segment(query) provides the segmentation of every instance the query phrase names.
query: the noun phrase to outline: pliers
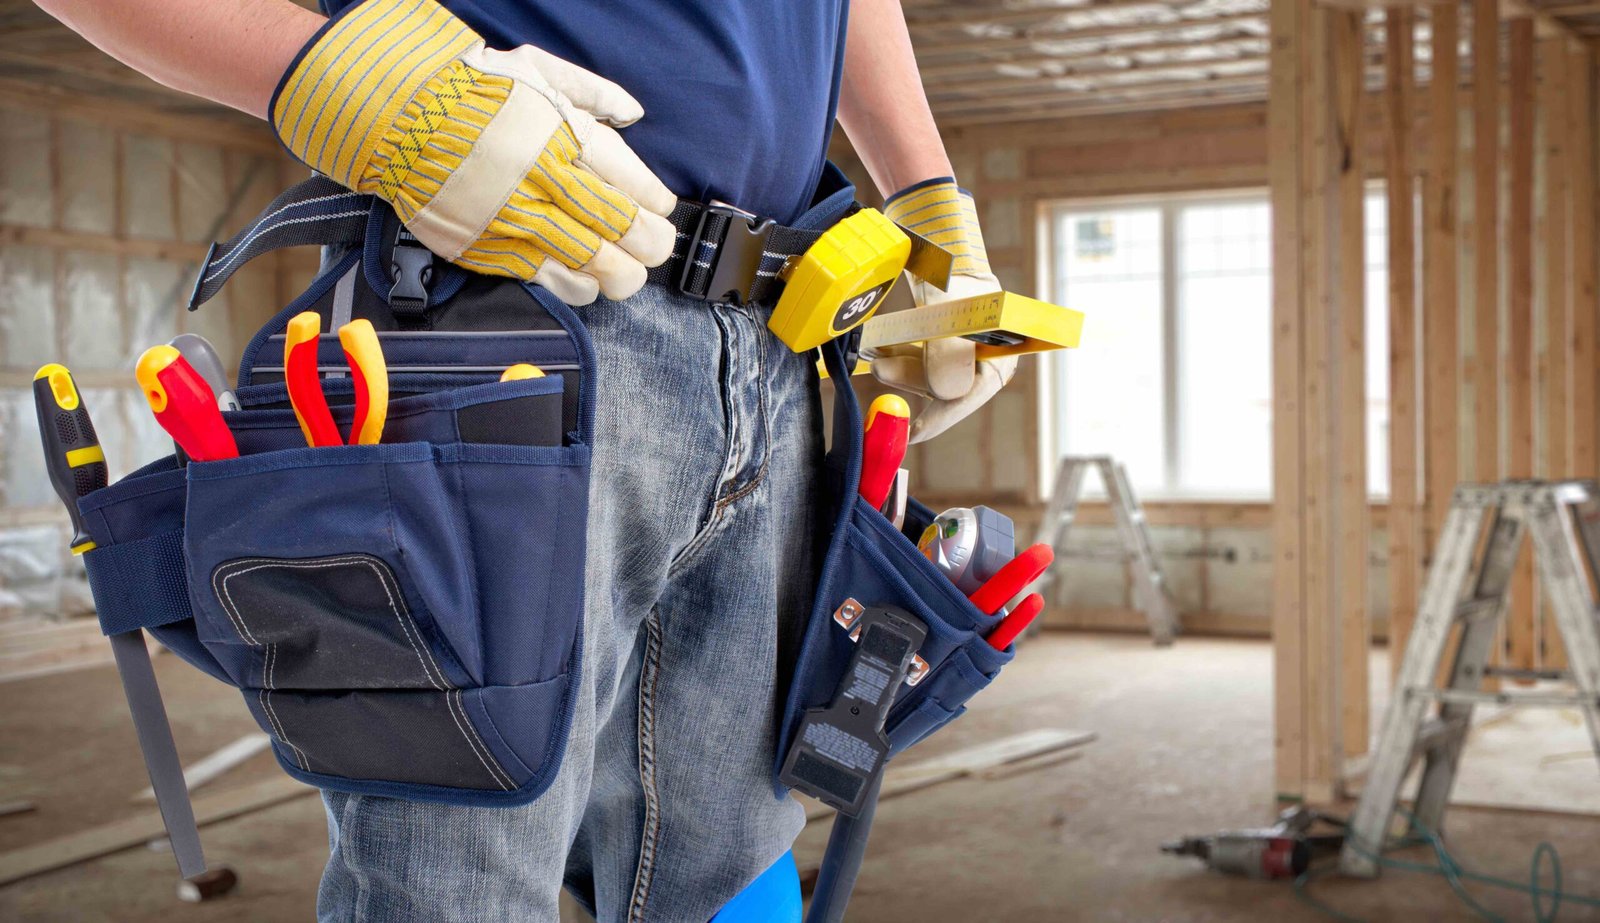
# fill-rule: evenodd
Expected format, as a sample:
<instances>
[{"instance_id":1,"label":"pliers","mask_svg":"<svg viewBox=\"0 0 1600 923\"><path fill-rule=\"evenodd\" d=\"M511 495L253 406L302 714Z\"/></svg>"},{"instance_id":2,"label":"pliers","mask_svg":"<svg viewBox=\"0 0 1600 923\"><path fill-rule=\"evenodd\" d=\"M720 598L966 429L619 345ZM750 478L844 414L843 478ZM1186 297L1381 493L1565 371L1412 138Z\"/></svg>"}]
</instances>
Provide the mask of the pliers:
<instances>
[{"instance_id":1,"label":"pliers","mask_svg":"<svg viewBox=\"0 0 1600 923\"><path fill-rule=\"evenodd\" d=\"M315 447L341 446L345 441L334 421L322 388L317 353L321 327L320 314L306 310L290 320L286 333L284 356L285 379L291 405L308 445ZM338 333L355 385L355 405L349 445L378 444L386 419L389 393L386 363L374 327L367 319L355 319L339 328Z\"/></svg>"}]
</instances>

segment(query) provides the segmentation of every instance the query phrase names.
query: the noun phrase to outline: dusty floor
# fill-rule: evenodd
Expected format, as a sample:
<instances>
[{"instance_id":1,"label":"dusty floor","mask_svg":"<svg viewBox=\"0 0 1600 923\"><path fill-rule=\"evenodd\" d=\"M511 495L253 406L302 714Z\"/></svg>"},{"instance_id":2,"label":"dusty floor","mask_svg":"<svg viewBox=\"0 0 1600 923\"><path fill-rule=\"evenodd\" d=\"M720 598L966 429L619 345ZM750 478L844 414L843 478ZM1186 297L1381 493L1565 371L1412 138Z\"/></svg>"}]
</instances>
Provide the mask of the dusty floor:
<instances>
[{"instance_id":1,"label":"dusty floor","mask_svg":"<svg viewBox=\"0 0 1600 923\"><path fill-rule=\"evenodd\" d=\"M1259 642L1183 639L1174 649L1156 650L1134 636L1051 635L1033 643L965 718L907 757L912 760L1040 725L1092 730L1102 735L1078 760L996 780L953 782L885 802L849 918L853 921L1286 921L1333 919L1303 904L1288 885L1222 879L1156 851L1166 838L1264 822L1272 816L1269 647ZM226 900L194 907L173 901L171 857L139 848L0 888L0 920L144 921L294 921L310 919L326 842L319 800L307 797L203 830L209 855L240 870L243 884ZM102 668L8 684L0 694L0 801L29 797L39 809L0 819L0 849L14 848L128 815L131 796L146 784L113 670ZM1450 817L1450 843L1466 867L1523 880L1536 842L1546 839L1560 851L1568 892L1600 896L1600 819L1459 809ZM1321 879L1311 889L1316 898L1360 920L1440 922L1475 919L1439 878L1393 871L1376 883ZM205 754L253 728L235 694L167 656L157 665L186 761ZM1478 887L1473 893L1508 920L1533 919L1526 898ZM267 777L278 770L264 755L215 784L219 787ZM826 823L806 832L797 847L802 860L821 851ZM1600 920L1600 911L1567 905L1558 920Z\"/></svg>"}]
</instances>

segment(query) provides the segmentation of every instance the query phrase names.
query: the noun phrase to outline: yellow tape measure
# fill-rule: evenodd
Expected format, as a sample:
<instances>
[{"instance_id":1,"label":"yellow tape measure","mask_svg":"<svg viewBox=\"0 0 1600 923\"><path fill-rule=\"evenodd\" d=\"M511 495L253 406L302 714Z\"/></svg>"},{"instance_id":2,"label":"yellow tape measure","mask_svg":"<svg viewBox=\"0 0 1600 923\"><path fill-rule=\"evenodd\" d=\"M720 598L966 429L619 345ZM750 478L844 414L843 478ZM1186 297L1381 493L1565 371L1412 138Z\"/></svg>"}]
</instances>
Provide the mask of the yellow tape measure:
<instances>
[{"instance_id":1,"label":"yellow tape measure","mask_svg":"<svg viewBox=\"0 0 1600 923\"><path fill-rule=\"evenodd\" d=\"M780 274L786 284L768 324L777 336L798 353L813 349L868 320L887 297L911 255L912 238L875 209L865 208L836 223Z\"/></svg>"}]
</instances>

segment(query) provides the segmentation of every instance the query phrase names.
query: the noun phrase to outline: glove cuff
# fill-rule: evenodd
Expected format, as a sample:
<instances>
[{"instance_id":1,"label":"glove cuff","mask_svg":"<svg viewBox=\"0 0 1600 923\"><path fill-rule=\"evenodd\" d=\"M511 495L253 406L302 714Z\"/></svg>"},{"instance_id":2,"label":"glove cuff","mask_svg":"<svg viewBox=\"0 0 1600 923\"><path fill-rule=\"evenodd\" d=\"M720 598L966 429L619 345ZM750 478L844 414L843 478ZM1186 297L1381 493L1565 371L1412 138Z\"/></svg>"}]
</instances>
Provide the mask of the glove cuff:
<instances>
[{"instance_id":1,"label":"glove cuff","mask_svg":"<svg viewBox=\"0 0 1600 923\"><path fill-rule=\"evenodd\" d=\"M957 186L953 177L940 177L921 182L895 193L885 201L884 214L897 223L952 252L956 256L951 272L956 275L981 276L991 273L973 199L969 193Z\"/></svg>"},{"instance_id":2,"label":"glove cuff","mask_svg":"<svg viewBox=\"0 0 1600 923\"><path fill-rule=\"evenodd\" d=\"M367 0L334 19L309 41L280 83L269 108L274 129L288 150L309 166L353 189L361 185L378 144L425 86L481 39L463 22L433 0Z\"/></svg>"}]
</instances>

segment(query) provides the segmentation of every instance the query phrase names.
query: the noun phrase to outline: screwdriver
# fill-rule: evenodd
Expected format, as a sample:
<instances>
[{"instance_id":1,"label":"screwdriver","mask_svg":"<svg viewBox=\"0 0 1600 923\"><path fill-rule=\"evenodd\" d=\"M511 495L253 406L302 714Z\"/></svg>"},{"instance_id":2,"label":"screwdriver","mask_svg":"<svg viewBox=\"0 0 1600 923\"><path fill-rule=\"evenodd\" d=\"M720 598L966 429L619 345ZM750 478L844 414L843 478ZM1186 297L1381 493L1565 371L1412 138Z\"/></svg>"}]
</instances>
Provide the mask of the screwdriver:
<instances>
[{"instance_id":1,"label":"screwdriver","mask_svg":"<svg viewBox=\"0 0 1600 923\"><path fill-rule=\"evenodd\" d=\"M339 328L339 337L354 379L355 395L354 415L349 442L353 445L378 444L386 419L389 394L386 364L375 330L368 319L356 319Z\"/></svg>"},{"instance_id":2,"label":"screwdriver","mask_svg":"<svg viewBox=\"0 0 1600 923\"><path fill-rule=\"evenodd\" d=\"M177 349L206 382L216 396L219 408L225 411L240 410L240 404L234 392L229 389L226 372L220 357L208 339L198 334L184 333L173 338L168 344Z\"/></svg>"},{"instance_id":3,"label":"screwdriver","mask_svg":"<svg viewBox=\"0 0 1600 923\"><path fill-rule=\"evenodd\" d=\"M544 377L545 373L536 366L528 363L518 363L507 368L500 378L500 382L506 382Z\"/></svg>"},{"instance_id":4,"label":"screwdriver","mask_svg":"<svg viewBox=\"0 0 1600 923\"><path fill-rule=\"evenodd\" d=\"M108 484L108 472L105 457L86 407L69 370L62 365L51 363L40 368L34 378L33 389L39 428L42 439L48 472L54 489L67 508L73 530L70 546L73 554L82 554L95 548L96 544L86 533L77 504L78 499Z\"/></svg>"},{"instance_id":5,"label":"screwdriver","mask_svg":"<svg viewBox=\"0 0 1600 923\"><path fill-rule=\"evenodd\" d=\"M155 418L189 457L200 462L236 457L239 453L232 434L225 423L215 395L205 380L173 346L159 345L147 349L136 365L135 374Z\"/></svg>"},{"instance_id":6,"label":"screwdriver","mask_svg":"<svg viewBox=\"0 0 1600 923\"><path fill-rule=\"evenodd\" d=\"M884 393L870 404L864 426L863 456L859 490L860 495L875 509L881 509L893 485L895 478L907 452L910 409L906 401L897 395Z\"/></svg>"}]
</instances>

